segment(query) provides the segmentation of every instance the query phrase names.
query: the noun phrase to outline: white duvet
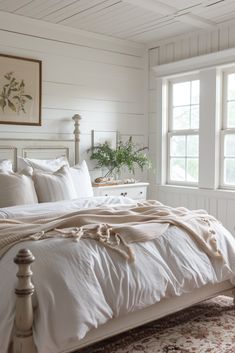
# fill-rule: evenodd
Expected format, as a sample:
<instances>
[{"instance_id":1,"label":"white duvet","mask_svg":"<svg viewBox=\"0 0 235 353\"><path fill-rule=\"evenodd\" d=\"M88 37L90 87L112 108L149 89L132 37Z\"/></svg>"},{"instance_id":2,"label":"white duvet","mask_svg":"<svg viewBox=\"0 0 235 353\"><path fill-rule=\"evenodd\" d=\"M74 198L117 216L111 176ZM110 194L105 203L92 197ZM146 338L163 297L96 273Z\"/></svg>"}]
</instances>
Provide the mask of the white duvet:
<instances>
[{"instance_id":1,"label":"white duvet","mask_svg":"<svg viewBox=\"0 0 235 353\"><path fill-rule=\"evenodd\" d=\"M135 263L129 263L117 253L90 239L83 239L76 243L70 239L49 239L35 242L29 241L14 246L0 261L0 282L1 288L0 311L0 353L6 353L12 330L14 318L14 305L15 301L14 288L16 284L16 267L12 260L21 247L30 248L36 258L33 268L33 280L36 291L36 301L34 332L35 342L39 353L59 353L71 350L76 347L76 343L81 339L91 330L106 322L110 319L145 307L158 302L161 298L179 295L209 283L217 283L228 279L233 280L235 273L235 239L222 225L217 224L217 242L225 260L223 264L218 260L209 258L184 231L174 226L170 226L166 232L159 238L145 243L132 244L136 257ZM79 208L109 205L116 205L121 202L123 207L127 207L135 201L129 199L112 197L106 198L98 197L91 199L84 199L29 206L18 206L0 209L0 218L39 216L48 215L49 211L55 215L73 211Z\"/></svg>"}]
</instances>

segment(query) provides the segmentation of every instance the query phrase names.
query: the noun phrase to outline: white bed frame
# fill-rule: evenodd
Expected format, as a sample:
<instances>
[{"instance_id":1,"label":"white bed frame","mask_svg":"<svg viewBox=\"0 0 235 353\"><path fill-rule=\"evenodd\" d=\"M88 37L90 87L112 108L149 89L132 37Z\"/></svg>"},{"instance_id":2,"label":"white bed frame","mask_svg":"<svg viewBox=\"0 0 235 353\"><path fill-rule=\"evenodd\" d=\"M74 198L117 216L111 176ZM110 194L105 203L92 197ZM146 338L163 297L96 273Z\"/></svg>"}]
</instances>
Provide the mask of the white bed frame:
<instances>
[{"instance_id":1,"label":"white bed frame","mask_svg":"<svg viewBox=\"0 0 235 353\"><path fill-rule=\"evenodd\" d=\"M60 353L66 353L83 347L138 326L165 316L183 309L203 300L222 294L233 293L235 306L235 288L229 281L225 281L214 285L207 285L190 293L177 297L165 299L151 306L121 317L115 318L100 327L89 332L85 338L81 340L74 346L67 347L66 351ZM15 257L14 262L18 265L19 269L17 274L18 280L18 284L15 290L16 296L15 330L14 329L13 343L9 349L9 353L37 353L33 338L33 313L32 296L34 292L34 287L31 281L32 275L30 268L31 263L35 260L31 252L26 249L21 249ZM73 118L75 126L74 134L75 140L50 141L42 140L0 140L0 154L1 158L11 158L17 165L17 156L33 158L54 158L63 154L67 156L70 162L79 163L79 147L80 135L79 126L81 117L77 113Z\"/></svg>"}]
</instances>

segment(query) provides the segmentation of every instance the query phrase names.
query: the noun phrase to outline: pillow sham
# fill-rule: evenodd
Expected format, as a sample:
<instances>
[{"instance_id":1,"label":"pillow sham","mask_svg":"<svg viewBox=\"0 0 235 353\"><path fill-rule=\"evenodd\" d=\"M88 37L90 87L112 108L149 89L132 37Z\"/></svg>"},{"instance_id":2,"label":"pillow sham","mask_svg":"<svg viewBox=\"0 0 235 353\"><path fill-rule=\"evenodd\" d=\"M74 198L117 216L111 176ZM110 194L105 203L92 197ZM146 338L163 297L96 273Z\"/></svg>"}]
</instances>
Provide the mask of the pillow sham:
<instances>
[{"instance_id":1,"label":"pillow sham","mask_svg":"<svg viewBox=\"0 0 235 353\"><path fill-rule=\"evenodd\" d=\"M35 169L36 169L49 172L54 172L61 168L62 166L67 165L68 165L68 161L66 157L65 156L61 156L61 157L54 159L50 159L46 160L26 158L18 157L18 171L20 171L24 169L29 166Z\"/></svg>"},{"instance_id":2,"label":"pillow sham","mask_svg":"<svg viewBox=\"0 0 235 353\"><path fill-rule=\"evenodd\" d=\"M0 159L0 172L13 172L12 163L12 161L8 159Z\"/></svg>"},{"instance_id":3,"label":"pillow sham","mask_svg":"<svg viewBox=\"0 0 235 353\"><path fill-rule=\"evenodd\" d=\"M92 197L94 196L93 191L91 180L88 168L85 160L83 160L81 164L78 164L72 167L70 167L70 170L75 188L77 193L77 197Z\"/></svg>"},{"instance_id":4,"label":"pillow sham","mask_svg":"<svg viewBox=\"0 0 235 353\"><path fill-rule=\"evenodd\" d=\"M70 172L68 166L64 166L60 168L60 169L53 173L51 172L47 172L39 170L34 170L33 178L36 191L38 199L40 203L45 202L51 202L65 200L69 200L76 199L77 195Z\"/></svg>"},{"instance_id":5,"label":"pillow sham","mask_svg":"<svg viewBox=\"0 0 235 353\"><path fill-rule=\"evenodd\" d=\"M0 207L7 207L17 205L29 204L33 204L38 203L38 201L32 178L32 169L28 167L28 170L21 173L5 172L0 172Z\"/></svg>"}]
</instances>

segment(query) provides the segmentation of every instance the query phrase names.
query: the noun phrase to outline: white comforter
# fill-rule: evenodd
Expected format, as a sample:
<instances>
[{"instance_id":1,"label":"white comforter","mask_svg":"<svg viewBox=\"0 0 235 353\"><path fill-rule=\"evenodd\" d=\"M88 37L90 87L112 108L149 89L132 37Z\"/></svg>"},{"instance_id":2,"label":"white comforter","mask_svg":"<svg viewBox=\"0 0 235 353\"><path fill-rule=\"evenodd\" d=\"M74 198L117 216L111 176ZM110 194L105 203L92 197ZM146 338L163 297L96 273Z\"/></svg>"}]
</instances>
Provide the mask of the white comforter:
<instances>
[{"instance_id":1,"label":"white comforter","mask_svg":"<svg viewBox=\"0 0 235 353\"><path fill-rule=\"evenodd\" d=\"M70 239L51 239L35 242L26 242L14 246L0 261L0 277L1 289L0 312L0 353L6 353L14 321L14 288L16 284L16 267L12 260L19 249L23 247L29 248L37 259L33 266L33 279L37 296L36 318L34 328L35 342L39 353L58 353L71 350L76 347L77 341L85 336L87 332L106 322L110 319L145 307L155 303L165 296L179 295L209 283L216 283L228 279L234 280L235 272L235 238L218 223L217 228L218 233L217 240L225 261L222 265L220 261L208 257L184 231L172 226L159 238L145 243L132 244L136 255L135 263L129 263L117 253L90 239L83 239L79 242L74 242ZM113 205L120 202L127 207L135 201L127 199L110 197L111 198L100 198L78 200L71 202L66 201L27 207L17 206L4 209L0 209L0 218L38 216L47 215L52 209L53 215L74 211L78 208L100 206L106 204Z\"/></svg>"}]
</instances>

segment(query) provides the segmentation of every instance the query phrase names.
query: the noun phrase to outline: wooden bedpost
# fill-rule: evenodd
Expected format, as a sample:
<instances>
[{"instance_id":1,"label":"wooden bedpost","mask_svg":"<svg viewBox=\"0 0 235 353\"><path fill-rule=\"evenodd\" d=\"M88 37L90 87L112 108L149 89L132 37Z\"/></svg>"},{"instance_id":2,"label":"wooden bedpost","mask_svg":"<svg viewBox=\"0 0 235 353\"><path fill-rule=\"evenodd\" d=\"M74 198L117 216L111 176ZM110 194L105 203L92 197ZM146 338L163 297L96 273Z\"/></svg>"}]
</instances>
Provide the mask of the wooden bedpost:
<instances>
[{"instance_id":1,"label":"wooden bedpost","mask_svg":"<svg viewBox=\"0 0 235 353\"><path fill-rule=\"evenodd\" d=\"M13 261L18 265L19 269L17 273L18 280L18 284L15 290L16 296L17 296L16 301L15 329L14 333L13 342L13 353L35 353L37 352L36 348L34 344L32 331L33 319L33 315L32 296L34 292L34 287L31 281L32 273L30 267L31 263L34 262L35 258L29 250L25 249L20 249Z\"/></svg>"},{"instance_id":2,"label":"wooden bedpost","mask_svg":"<svg viewBox=\"0 0 235 353\"><path fill-rule=\"evenodd\" d=\"M75 114L72 118L74 121L75 131L74 129L75 143L75 164L78 164L79 162L79 158L80 152L79 148L80 140L80 129L79 129L81 117L79 114Z\"/></svg>"}]
</instances>

